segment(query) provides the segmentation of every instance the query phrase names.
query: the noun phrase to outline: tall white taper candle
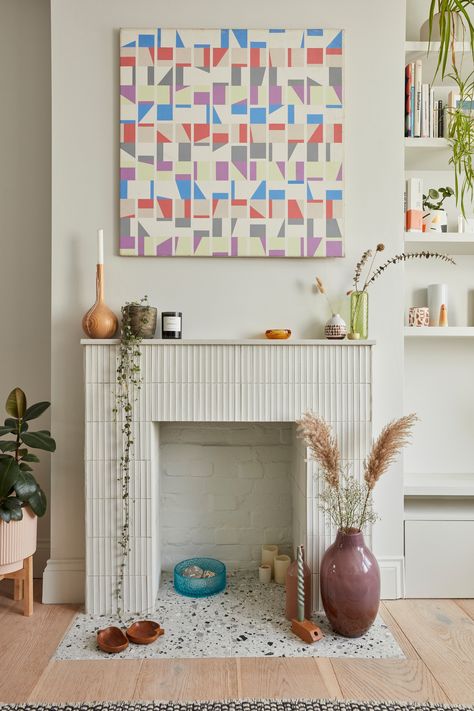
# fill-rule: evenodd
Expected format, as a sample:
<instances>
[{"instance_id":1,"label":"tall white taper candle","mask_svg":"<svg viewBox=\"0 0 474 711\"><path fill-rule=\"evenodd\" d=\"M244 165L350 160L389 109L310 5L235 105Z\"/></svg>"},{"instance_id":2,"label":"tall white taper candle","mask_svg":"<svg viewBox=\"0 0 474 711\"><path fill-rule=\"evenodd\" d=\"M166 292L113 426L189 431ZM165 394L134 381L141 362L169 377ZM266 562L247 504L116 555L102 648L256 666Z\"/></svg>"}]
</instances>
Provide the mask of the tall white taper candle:
<instances>
[{"instance_id":1,"label":"tall white taper candle","mask_svg":"<svg viewBox=\"0 0 474 711\"><path fill-rule=\"evenodd\" d=\"M104 262L103 239L104 230L102 229L98 229L97 232L97 264L103 264Z\"/></svg>"}]
</instances>

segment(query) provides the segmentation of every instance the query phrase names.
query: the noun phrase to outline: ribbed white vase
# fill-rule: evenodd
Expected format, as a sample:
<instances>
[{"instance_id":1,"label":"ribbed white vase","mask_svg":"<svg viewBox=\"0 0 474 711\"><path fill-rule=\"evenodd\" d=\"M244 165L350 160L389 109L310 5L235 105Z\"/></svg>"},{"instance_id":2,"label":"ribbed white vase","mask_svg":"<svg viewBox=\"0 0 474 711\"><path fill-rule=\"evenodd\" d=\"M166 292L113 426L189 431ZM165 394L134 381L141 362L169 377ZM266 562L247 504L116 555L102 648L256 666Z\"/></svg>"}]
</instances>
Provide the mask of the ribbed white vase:
<instances>
[{"instance_id":1,"label":"ribbed white vase","mask_svg":"<svg viewBox=\"0 0 474 711\"><path fill-rule=\"evenodd\" d=\"M0 576L22 569L24 559L34 554L36 550L37 534L37 518L28 506L23 509L23 519L20 521L12 521L8 523L0 520Z\"/></svg>"}]
</instances>

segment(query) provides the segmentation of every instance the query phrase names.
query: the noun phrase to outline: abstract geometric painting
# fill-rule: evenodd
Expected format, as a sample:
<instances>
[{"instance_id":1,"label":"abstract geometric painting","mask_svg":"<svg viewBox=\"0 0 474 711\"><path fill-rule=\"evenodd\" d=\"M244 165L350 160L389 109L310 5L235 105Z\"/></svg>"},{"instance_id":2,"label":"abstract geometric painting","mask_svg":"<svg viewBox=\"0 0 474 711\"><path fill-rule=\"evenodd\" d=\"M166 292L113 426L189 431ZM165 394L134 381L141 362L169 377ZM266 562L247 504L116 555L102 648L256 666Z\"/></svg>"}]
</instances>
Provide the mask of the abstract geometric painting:
<instances>
[{"instance_id":1,"label":"abstract geometric painting","mask_svg":"<svg viewBox=\"0 0 474 711\"><path fill-rule=\"evenodd\" d=\"M340 257L344 255L343 120L343 31L330 29L273 30L222 29L217 30L123 29L120 44L120 255L147 256L246 257Z\"/></svg>"}]
</instances>

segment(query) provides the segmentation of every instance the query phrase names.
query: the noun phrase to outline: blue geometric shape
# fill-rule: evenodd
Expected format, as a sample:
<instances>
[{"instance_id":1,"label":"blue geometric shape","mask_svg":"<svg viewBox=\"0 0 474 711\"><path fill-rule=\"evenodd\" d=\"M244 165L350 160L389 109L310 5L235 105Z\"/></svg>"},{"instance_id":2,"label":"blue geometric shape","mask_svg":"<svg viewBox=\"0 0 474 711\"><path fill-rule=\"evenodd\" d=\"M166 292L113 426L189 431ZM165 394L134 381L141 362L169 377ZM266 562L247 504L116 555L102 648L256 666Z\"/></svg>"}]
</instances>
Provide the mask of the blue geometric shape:
<instances>
[{"instance_id":1,"label":"blue geometric shape","mask_svg":"<svg viewBox=\"0 0 474 711\"><path fill-rule=\"evenodd\" d=\"M269 113L273 113L273 112L278 110L278 109L282 108L283 105L281 104L270 104L269 109Z\"/></svg>"},{"instance_id":2,"label":"blue geometric shape","mask_svg":"<svg viewBox=\"0 0 474 711\"><path fill-rule=\"evenodd\" d=\"M300 45L300 48L304 48L305 46L305 33L303 32Z\"/></svg>"},{"instance_id":3,"label":"blue geometric shape","mask_svg":"<svg viewBox=\"0 0 474 711\"><path fill-rule=\"evenodd\" d=\"M285 198L285 190L270 190L269 193L269 199L272 200L284 200Z\"/></svg>"},{"instance_id":4,"label":"blue geometric shape","mask_svg":"<svg viewBox=\"0 0 474 711\"><path fill-rule=\"evenodd\" d=\"M342 32L341 30L327 47L327 49L340 48L342 48Z\"/></svg>"},{"instance_id":5,"label":"blue geometric shape","mask_svg":"<svg viewBox=\"0 0 474 711\"><path fill-rule=\"evenodd\" d=\"M308 36L323 36L323 29L308 29L307 32Z\"/></svg>"},{"instance_id":6,"label":"blue geometric shape","mask_svg":"<svg viewBox=\"0 0 474 711\"><path fill-rule=\"evenodd\" d=\"M140 122L143 117L148 113L152 107L154 102L150 101L140 101L138 104L138 122Z\"/></svg>"},{"instance_id":7,"label":"blue geometric shape","mask_svg":"<svg viewBox=\"0 0 474 711\"><path fill-rule=\"evenodd\" d=\"M215 199L219 200L222 199L227 199L229 198L229 194L227 193L212 193L212 198Z\"/></svg>"},{"instance_id":8,"label":"blue geometric shape","mask_svg":"<svg viewBox=\"0 0 474 711\"><path fill-rule=\"evenodd\" d=\"M307 114L307 124L315 124L319 125L323 123L323 115L321 114Z\"/></svg>"},{"instance_id":9,"label":"blue geometric shape","mask_svg":"<svg viewBox=\"0 0 474 711\"><path fill-rule=\"evenodd\" d=\"M238 43L241 48L247 48L248 44L248 31L243 29L233 29L232 31Z\"/></svg>"},{"instance_id":10,"label":"blue geometric shape","mask_svg":"<svg viewBox=\"0 0 474 711\"><path fill-rule=\"evenodd\" d=\"M288 107L288 124L294 124L295 122L294 109L294 105L289 104Z\"/></svg>"},{"instance_id":11,"label":"blue geometric shape","mask_svg":"<svg viewBox=\"0 0 474 711\"><path fill-rule=\"evenodd\" d=\"M243 115L247 114L247 101L240 103L235 103L231 105L231 114L238 115Z\"/></svg>"},{"instance_id":12,"label":"blue geometric shape","mask_svg":"<svg viewBox=\"0 0 474 711\"><path fill-rule=\"evenodd\" d=\"M340 190L327 190L326 193L326 199L329 200L342 200L342 191Z\"/></svg>"},{"instance_id":13,"label":"blue geometric shape","mask_svg":"<svg viewBox=\"0 0 474 711\"><path fill-rule=\"evenodd\" d=\"M311 191L309 182L307 182L307 200L312 200L314 199L312 194Z\"/></svg>"},{"instance_id":14,"label":"blue geometric shape","mask_svg":"<svg viewBox=\"0 0 474 711\"><path fill-rule=\"evenodd\" d=\"M176 42L175 40L176 47L180 48L184 48L185 46L180 35L178 31L176 31Z\"/></svg>"},{"instance_id":15,"label":"blue geometric shape","mask_svg":"<svg viewBox=\"0 0 474 711\"><path fill-rule=\"evenodd\" d=\"M150 188L149 199L153 200L154 198L154 180L151 180L150 183Z\"/></svg>"},{"instance_id":16,"label":"blue geometric shape","mask_svg":"<svg viewBox=\"0 0 474 711\"><path fill-rule=\"evenodd\" d=\"M222 123L217 112L215 108L213 106L213 123L216 124L220 124Z\"/></svg>"},{"instance_id":17,"label":"blue geometric shape","mask_svg":"<svg viewBox=\"0 0 474 711\"><path fill-rule=\"evenodd\" d=\"M266 181L262 181L255 191L252 196L252 199L258 199L262 200L266 199Z\"/></svg>"},{"instance_id":18,"label":"blue geometric shape","mask_svg":"<svg viewBox=\"0 0 474 711\"><path fill-rule=\"evenodd\" d=\"M278 29L271 29L270 28L269 33L284 33L287 31L284 29L276 28Z\"/></svg>"},{"instance_id":19,"label":"blue geometric shape","mask_svg":"<svg viewBox=\"0 0 474 711\"><path fill-rule=\"evenodd\" d=\"M181 199L191 199L191 179L176 179L177 188Z\"/></svg>"},{"instance_id":20,"label":"blue geometric shape","mask_svg":"<svg viewBox=\"0 0 474 711\"><path fill-rule=\"evenodd\" d=\"M224 29L222 30L221 31L221 48L228 48L229 46L229 31L228 29Z\"/></svg>"},{"instance_id":21,"label":"blue geometric shape","mask_svg":"<svg viewBox=\"0 0 474 711\"><path fill-rule=\"evenodd\" d=\"M265 48L267 47L267 43L263 41L253 41L250 43L250 47L253 48Z\"/></svg>"},{"instance_id":22,"label":"blue geometric shape","mask_svg":"<svg viewBox=\"0 0 474 711\"><path fill-rule=\"evenodd\" d=\"M120 180L120 198L125 200L128 196L128 181L126 180Z\"/></svg>"},{"instance_id":23,"label":"blue geometric shape","mask_svg":"<svg viewBox=\"0 0 474 711\"><path fill-rule=\"evenodd\" d=\"M168 121L173 119L173 106L170 104L158 104L157 107L157 121Z\"/></svg>"},{"instance_id":24,"label":"blue geometric shape","mask_svg":"<svg viewBox=\"0 0 474 711\"><path fill-rule=\"evenodd\" d=\"M231 183L231 199L234 200L235 198L235 180L232 180Z\"/></svg>"},{"instance_id":25,"label":"blue geometric shape","mask_svg":"<svg viewBox=\"0 0 474 711\"><path fill-rule=\"evenodd\" d=\"M136 42L134 41L132 41L124 45L124 47L134 47L136 46Z\"/></svg>"},{"instance_id":26,"label":"blue geometric shape","mask_svg":"<svg viewBox=\"0 0 474 711\"><path fill-rule=\"evenodd\" d=\"M199 187L197 183L198 182L194 182L194 194L193 196L195 200L199 200L206 199L206 197Z\"/></svg>"},{"instance_id":27,"label":"blue geometric shape","mask_svg":"<svg viewBox=\"0 0 474 711\"><path fill-rule=\"evenodd\" d=\"M266 124L266 109L258 107L259 108L250 108L250 124Z\"/></svg>"},{"instance_id":28,"label":"blue geometric shape","mask_svg":"<svg viewBox=\"0 0 474 711\"><path fill-rule=\"evenodd\" d=\"M161 48L161 30L159 27L157 30L157 47L160 48Z\"/></svg>"},{"instance_id":29,"label":"blue geometric shape","mask_svg":"<svg viewBox=\"0 0 474 711\"><path fill-rule=\"evenodd\" d=\"M154 37L155 36L151 35L140 34L139 37L139 47L154 47Z\"/></svg>"}]
</instances>

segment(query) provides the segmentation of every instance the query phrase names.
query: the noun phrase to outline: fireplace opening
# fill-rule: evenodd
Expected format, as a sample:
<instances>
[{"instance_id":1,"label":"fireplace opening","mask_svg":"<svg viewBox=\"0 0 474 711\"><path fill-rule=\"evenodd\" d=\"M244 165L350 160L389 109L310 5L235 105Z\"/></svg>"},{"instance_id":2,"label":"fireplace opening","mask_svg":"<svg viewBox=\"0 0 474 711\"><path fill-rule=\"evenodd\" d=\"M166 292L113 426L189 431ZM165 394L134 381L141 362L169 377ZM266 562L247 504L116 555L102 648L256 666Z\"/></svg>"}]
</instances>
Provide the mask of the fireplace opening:
<instances>
[{"instance_id":1,"label":"fireplace opening","mask_svg":"<svg viewBox=\"0 0 474 711\"><path fill-rule=\"evenodd\" d=\"M211 556L223 561L230 570L255 570L260 563L262 543L277 544L281 553L293 555L293 546L302 540L306 529L305 464L300 447L296 445L294 424L287 423L161 423L159 430L160 510L159 522L162 571L172 571L175 564L184 559L196 556Z\"/></svg>"}]
</instances>

